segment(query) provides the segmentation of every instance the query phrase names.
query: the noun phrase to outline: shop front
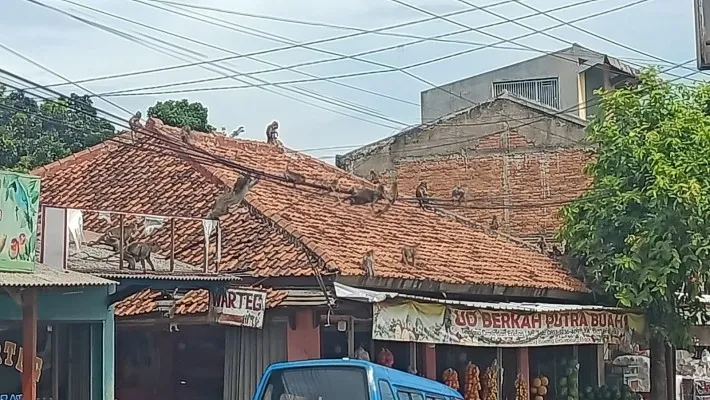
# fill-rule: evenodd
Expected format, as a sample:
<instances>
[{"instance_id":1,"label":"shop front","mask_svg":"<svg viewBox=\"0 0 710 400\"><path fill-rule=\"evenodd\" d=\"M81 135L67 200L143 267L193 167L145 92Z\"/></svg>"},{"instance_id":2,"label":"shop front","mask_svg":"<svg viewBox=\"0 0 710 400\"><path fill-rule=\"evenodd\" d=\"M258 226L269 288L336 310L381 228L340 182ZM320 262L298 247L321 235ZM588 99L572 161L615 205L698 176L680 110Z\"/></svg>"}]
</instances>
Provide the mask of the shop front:
<instances>
[{"instance_id":1,"label":"shop front","mask_svg":"<svg viewBox=\"0 0 710 400\"><path fill-rule=\"evenodd\" d=\"M644 327L643 316L615 308L595 306L533 303L455 301L357 289L336 284L338 299L372 303L372 341L374 352L373 361L403 369L408 362L418 374L441 381L459 390L467 399L500 400L597 400L623 400L630 398L621 386L605 386L605 356L609 356L609 347L630 347L630 343L642 334ZM382 347L389 357L381 357Z\"/></svg>"}]
</instances>

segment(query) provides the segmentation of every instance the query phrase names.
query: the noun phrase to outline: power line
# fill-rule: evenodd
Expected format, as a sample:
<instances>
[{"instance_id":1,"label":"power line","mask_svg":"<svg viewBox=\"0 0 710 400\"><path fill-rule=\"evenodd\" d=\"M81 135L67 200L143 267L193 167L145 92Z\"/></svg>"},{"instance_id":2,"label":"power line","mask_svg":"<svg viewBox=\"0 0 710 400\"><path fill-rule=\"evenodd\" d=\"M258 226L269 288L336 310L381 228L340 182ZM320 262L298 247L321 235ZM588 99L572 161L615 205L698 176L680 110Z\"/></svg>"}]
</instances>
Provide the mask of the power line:
<instances>
[{"instance_id":1,"label":"power line","mask_svg":"<svg viewBox=\"0 0 710 400\"><path fill-rule=\"evenodd\" d=\"M668 60L643 51L605 37L589 30L578 26L573 23L565 21L544 11L542 11L520 0L513 0L517 3L535 12L539 12L551 19L565 24L565 25L589 35L617 46L662 62L670 63ZM477 9L481 8L472 4L466 0L458 0L458 1L471 6ZM697 70L690 67L681 66L681 68L697 72ZM528 29L534 29L523 24L513 21L517 24ZM482 10L493 15L499 15L486 9ZM707 75L706 71L700 71L700 73Z\"/></svg>"},{"instance_id":2,"label":"power line","mask_svg":"<svg viewBox=\"0 0 710 400\"><path fill-rule=\"evenodd\" d=\"M433 17L387 26L370 30L366 30L351 34L321 39L295 45L260 51L244 54L251 56L255 56L277 52L305 46L325 43L359 36L367 34L375 34L379 32L406 27L438 19ZM166 71L190 67L200 65L206 63L215 63L237 58L238 57L224 57L202 62L150 69L141 71L137 71L84 79L77 81L77 83L84 83L102 80L112 79ZM359 56L388 50L415 44L431 40L436 40L446 37L453 36L473 30L471 29L465 29L432 37L422 38L416 41L377 50L373 52L362 53L354 56ZM584 0L583 2L575 3L551 9L547 12L553 12L583 4L587 4L595 0ZM476 10L468 9L448 13L441 15L447 17L464 14ZM483 29L504 24L506 22L498 22L479 26L478 29ZM638 2L623 6L617 9L609 10L610 12L629 7L648 0ZM491 7L511 2L513 0L506 0L496 3L490 4ZM526 19L540 14L528 14L519 18ZM50 87L62 85L66 85L66 83L55 83L47 86ZM511 39L514 40L520 39L529 35ZM490 44L485 47L495 47L495 44ZM290 67L296 67L300 65L293 65ZM469 42L465 44L470 44L474 42ZM322 62L336 61L332 60Z\"/></svg>"},{"instance_id":3,"label":"power line","mask_svg":"<svg viewBox=\"0 0 710 400\"><path fill-rule=\"evenodd\" d=\"M245 84L260 88L260 89L298 102L302 104L306 104L320 109L325 110L351 118L360 120L364 122L389 128L390 129L397 129L400 127L385 124L363 118L326 107L276 91L267 87L259 86L235 77L234 79ZM287 87L279 87L280 89L290 91L303 96L313 98L324 103L334 105L366 114L368 114L367 110L364 112L357 108L332 101L325 100L315 95L295 89ZM70 13L42 3L36 0L26 0L32 3L43 7L48 8L73 18L77 19L79 18ZM209 66L205 65L199 65L200 67L224 76L228 76L224 72L211 70ZM236 74L241 75L236 71L223 66L218 66L221 68ZM185 61L183 57L171 54L169 56ZM265 84L269 82L257 78L253 78ZM86 22L82 18L79 22Z\"/></svg>"},{"instance_id":4,"label":"power line","mask_svg":"<svg viewBox=\"0 0 710 400\"><path fill-rule=\"evenodd\" d=\"M161 29L127 18L92 7L80 4L70 0L61 0L67 3L71 4L126 22L140 26L144 28L156 31L188 41L238 56L242 56L242 54L198 40ZM394 100L408 104L418 106L418 104L409 102L398 98L381 94L377 92L361 88L356 86L327 79L323 79L331 83L355 90L374 95ZM297 70L294 68L263 60L252 56L246 56L245 58L269 65L273 67L281 68L306 76L313 78L317 78L317 76L309 73ZM295 42L288 40L278 40L283 43L294 44ZM153 5L141 2L152 7L156 7L163 10L170 11ZM246 72L244 75L249 76Z\"/></svg>"},{"instance_id":5,"label":"power line","mask_svg":"<svg viewBox=\"0 0 710 400\"><path fill-rule=\"evenodd\" d=\"M534 35L536 32L528 33L509 39L503 40L483 46L469 49L401 67L386 66L382 69L335 75L326 77L329 79L340 79L394 72L400 72L468 54L507 42L515 43L515 41ZM225 90L246 88L244 86L221 86L215 87L161 91L141 93L123 93L132 90L141 90L141 88L128 89L110 92L104 94L113 96L117 95L126 96L149 95L155 95L209 91ZM578 18L570 22L579 22L614 12L650 1L651 0L638 0L627 4ZM289 66L292 68L307 66L333 61L334 59L305 62ZM278 82L281 84L293 84L319 81L320 79L310 78ZM530 48L531 51L555 56L560 51L546 52L538 49ZM201 79L177 83L183 85L205 82L206 80ZM351 56L357 57L379 51L384 49L377 50L364 52ZM252 74L274 72L278 69L268 69L266 70L252 72ZM166 85L150 86L149 88L171 87L178 84L168 84ZM552 30L565 25L559 24L546 29ZM394 49L401 46L390 46L387 50ZM572 62L572 60L562 58L567 61ZM223 59L216 59L217 62ZM252 55L257 53L248 53Z\"/></svg>"}]
</instances>

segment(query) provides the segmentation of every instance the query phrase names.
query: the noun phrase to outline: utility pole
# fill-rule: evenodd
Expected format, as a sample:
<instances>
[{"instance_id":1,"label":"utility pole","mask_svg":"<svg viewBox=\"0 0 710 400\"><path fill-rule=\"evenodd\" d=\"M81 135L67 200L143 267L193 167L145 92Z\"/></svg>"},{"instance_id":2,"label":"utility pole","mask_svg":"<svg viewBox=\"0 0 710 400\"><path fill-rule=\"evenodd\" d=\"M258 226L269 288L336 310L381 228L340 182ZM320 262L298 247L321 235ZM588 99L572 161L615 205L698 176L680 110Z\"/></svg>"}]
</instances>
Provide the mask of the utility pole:
<instances>
[{"instance_id":1,"label":"utility pole","mask_svg":"<svg viewBox=\"0 0 710 400\"><path fill-rule=\"evenodd\" d=\"M694 0L695 23L696 35L697 68L700 70L710 70L710 0Z\"/></svg>"}]
</instances>

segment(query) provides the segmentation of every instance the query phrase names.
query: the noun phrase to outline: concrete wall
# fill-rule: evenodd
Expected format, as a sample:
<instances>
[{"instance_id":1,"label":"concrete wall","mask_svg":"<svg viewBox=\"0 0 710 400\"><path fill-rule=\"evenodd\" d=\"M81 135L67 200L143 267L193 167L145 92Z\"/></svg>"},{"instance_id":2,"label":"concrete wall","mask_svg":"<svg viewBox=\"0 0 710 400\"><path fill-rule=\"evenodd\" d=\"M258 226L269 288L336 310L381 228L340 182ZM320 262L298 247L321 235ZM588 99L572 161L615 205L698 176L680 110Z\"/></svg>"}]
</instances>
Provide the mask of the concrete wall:
<instances>
[{"instance_id":1,"label":"concrete wall","mask_svg":"<svg viewBox=\"0 0 710 400\"><path fill-rule=\"evenodd\" d=\"M580 195L590 182L582 170L592 156L592 151L581 142L585 135L582 123L549 115L507 99L498 99L451 120L408 134L401 134L387 140L384 146L360 149L345 156L339 166L365 178L371 169L388 177L396 177L400 196L413 198L415 189L420 181L428 181L431 196L450 200L453 187L458 184L466 188L469 204L455 211L479 222L489 222L495 214L503 230L524 238L536 238L542 233L553 233L560 224L556 214L562 203ZM526 203L544 203L544 207L519 206ZM520 126L528 121L538 121L530 125Z\"/></svg>"},{"instance_id":2,"label":"concrete wall","mask_svg":"<svg viewBox=\"0 0 710 400\"><path fill-rule=\"evenodd\" d=\"M425 91L421 93L421 122L426 123L457 111L485 101L493 97L493 82L527 79L559 78L560 98L560 109L564 110L578 104L578 64L575 56L561 54L557 56L546 55L458 81ZM569 114L578 115L576 109Z\"/></svg>"}]
</instances>

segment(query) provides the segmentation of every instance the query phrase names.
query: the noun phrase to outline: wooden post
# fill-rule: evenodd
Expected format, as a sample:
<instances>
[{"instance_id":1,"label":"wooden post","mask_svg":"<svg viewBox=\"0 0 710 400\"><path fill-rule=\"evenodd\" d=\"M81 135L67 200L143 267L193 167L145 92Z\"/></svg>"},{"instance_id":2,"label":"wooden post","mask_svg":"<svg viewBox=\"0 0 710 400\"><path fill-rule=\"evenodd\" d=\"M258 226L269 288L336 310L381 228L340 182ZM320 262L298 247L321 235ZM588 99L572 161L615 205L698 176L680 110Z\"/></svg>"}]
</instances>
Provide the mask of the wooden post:
<instances>
[{"instance_id":1,"label":"wooden post","mask_svg":"<svg viewBox=\"0 0 710 400\"><path fill-rule=\"evenodd\" d=\"M221 255L222 248L221 247L222 234L221 229L221 224L218 219L217 221L216 219L216 232L217 236L216 241L216 246L215 269L215 273L218 273L220 269Z\"/></svg>"},{"instance_id":2,"label":"wooden post","mask_svg":"<svg viewBox=\"0 0 710 400\"><path fill-rule=\"evenodd\" d=\"M525 384L529 387L530 378L529 363L529 349L525 347L523 348L518 348L517 361L517 373L520 374L527 383Z\"/></svg>"},{"instance_id":3,"label":"wooden post","mask_svg":"<svg viewBox=\"0 0 710 400\"><path fill-rule=\"evenodd\" d=\"M174 272L175 254L175 219L171 217L170 222L170 236L171 234L170 241L170 272Z\"/></svg>"},{"instance_id":4,"label":"wooden post","mask_svg":"<svg viewBox=\"0 0 710 400\"><path fill-rule=\"evenodd\" d=\"M124 218L123 214L120 214L119 217L120 236L119 241L119 270L123 269L124 255Z\"/></svg>"},{"instance_id":5,"label":"wooden post","mask_svg":"<svg viewBox=\"0 0 710 400\"><path fill-rule=\"evenodd\" d=\"M38 323L37 306L37 293L35 288L25 289L22 295L23 331L23 349L22 356L23 365L21 378L23 399L30 400L36 400L37 396L36 390L35 371L35 362L37 351L37 327Z\"/></svg>"},{"instance_id":6,"label":"wooden post","mask_svg":"<svg viewBox=\"0 0 710 400\"><path fill-rule=\"evenodd\" d=\"M424 350L423 354L424 368L423 375L428 378L434 380L438 379L437 378L436 344L423 344L423 348Z\"/></svg>"}]
</instances>

